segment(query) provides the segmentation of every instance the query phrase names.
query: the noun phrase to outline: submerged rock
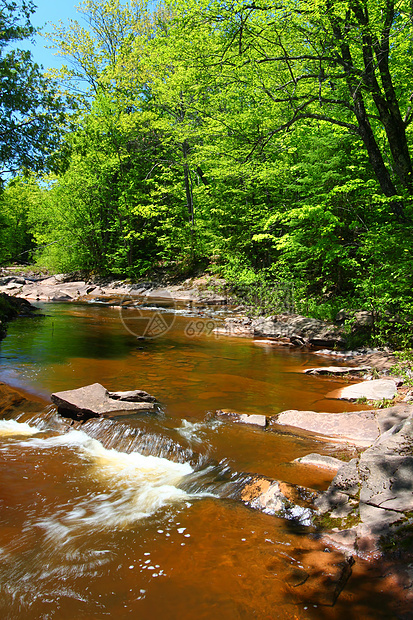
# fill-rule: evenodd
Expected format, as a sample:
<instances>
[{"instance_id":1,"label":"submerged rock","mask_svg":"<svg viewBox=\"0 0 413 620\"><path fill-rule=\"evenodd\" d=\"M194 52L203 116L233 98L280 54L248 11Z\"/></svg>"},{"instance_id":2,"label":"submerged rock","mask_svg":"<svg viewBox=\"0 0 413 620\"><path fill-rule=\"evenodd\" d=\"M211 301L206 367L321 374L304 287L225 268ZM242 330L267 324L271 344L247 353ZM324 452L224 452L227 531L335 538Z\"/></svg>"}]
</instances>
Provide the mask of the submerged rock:
<instances>
[{"instance_id":1,"label":"submerged rock","mask_svg":"<svg viewBox=\"0 0 413 620\"><path fill-rule=\"evenodd\" d=\"M333 457L316 453L312 453L302 457L296 458L293 462L317 467L330 470L337 471L342 467L343 463L341 460Z\"/></svg>"},{"instance_id":2,"label":"submerged rock","mask_svg":"<svg viewBox=\"0 0 413 620\"><path fill-rule=\"evenodd\" d=\"M153 410L155 398L147 393L140 390L136 390L131 392L119 392L111 393L99 383L95 383L81 388L55 393L51 395L51 400L58 408L59 412L68 417L80 420L86 420L93 417L108 417L125 413L130 413L141 411Z\"/></svg>"},{"instance_id":3,"label":"submerged rock","mask_svg":"<svg viewBox=\"0 0 413 620\"><path fill-rule=\"evenodd\" d=\"M228 410L219 410L215 412L217 417L226 419L233 422L238 423L253 425L265 428L267 424L267 420L265 415L259 415L255 414L251 415L238 413Z\"/></svg>"}]
</instances>

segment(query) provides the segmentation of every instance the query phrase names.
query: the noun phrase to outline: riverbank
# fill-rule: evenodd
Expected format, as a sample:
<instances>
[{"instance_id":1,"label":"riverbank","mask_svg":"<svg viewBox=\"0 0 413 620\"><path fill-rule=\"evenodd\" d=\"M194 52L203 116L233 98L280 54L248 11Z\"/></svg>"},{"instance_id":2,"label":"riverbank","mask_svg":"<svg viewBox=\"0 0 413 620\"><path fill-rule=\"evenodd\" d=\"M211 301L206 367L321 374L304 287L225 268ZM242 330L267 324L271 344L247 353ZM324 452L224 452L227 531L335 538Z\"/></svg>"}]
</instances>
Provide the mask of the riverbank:
<instances>
[{"instance_id":1,"label":"riverbank","mask_svg":"<svg viewBox=\"0 0 413 620\"><path fill-rule=\"evenodd\" d=\"M258 344L296 349L306 348L322 356L349 366L367 365L377 379L377 373L386 375L398 361L391 350L364 347L352 350L347 349L348 334L343 326L289 312L281 312L268 316L260 314L259 309L237 304L237 299L231 298L231 288L227 287L225 281L205 275L176 282L144 281L136 283L126 280L118 280L93 277L81 280L70 274L49 275L41 273L20 271L16 268L7 268L0 271L0 293L6 294L9 299L19 298L31 302L40 301L93 303L126 309L141 308L145 303L158 302L163 306L189 308L195 316L217 319L216 310L220 311L214 329L215 334L224 336L254 338ZM368 318L361 312L358 319L360 330ZM12 302L19 305L25 302Z\"/></svg>"},{"instance_id":2,"label":"riverbank","mask_svg":"<svg viewBox=\"0 0 413 620\"><path fill-rule=\"evenodd\" d=\"M12 296L0 291L0 339L5 337L7 330L7 323L12 320L20 316L32 316L35 309L28 301L19 297Z\"/></svg>"},{"instance_id":3,"label":"riverbank","mask_svg":"<svg viewBox=\"0 0 413 620\"><path fill-rule=\"evenodd\" d=\"M271 342L280 346L302 347L306 346L313 349L328 348L337 352L345 349L347 345L347 334L340 321L335 324L294 313L294 305L287 290L279 292L282 298L270 303L264 297L270 292L265 289L255 291L253 287L235 287L218 278L203 275L178 281L165 280L132 282L128 280L117 280L98 277L81 278L81 274L63 274L51 275L33 272L19 272L17 268L8 268L0 271L0 292L32 301L79 302L129 306L139 305L139 300L161 300L165 303L182 304L193 307L200 311L218 307L230 309L222 324L216 327L218 333L224 335L263 338L269 338ZM367 319L362 312L356 323L362 328Z\"/></svg>"}]
</instances>

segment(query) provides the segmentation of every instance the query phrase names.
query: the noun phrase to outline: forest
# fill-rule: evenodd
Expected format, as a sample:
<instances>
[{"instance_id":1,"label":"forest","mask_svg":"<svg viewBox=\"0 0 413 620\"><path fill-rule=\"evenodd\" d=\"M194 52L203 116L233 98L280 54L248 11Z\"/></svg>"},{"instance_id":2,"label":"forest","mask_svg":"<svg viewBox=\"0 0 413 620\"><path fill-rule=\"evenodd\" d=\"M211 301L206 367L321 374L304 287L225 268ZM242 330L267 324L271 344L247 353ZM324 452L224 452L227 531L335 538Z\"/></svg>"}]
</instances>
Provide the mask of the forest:
<instances>
[{"instance_id":1,"label":"forest","mask_svg":"<svg viewBox=\"0 0 413 620\"><path fill-rule=\"evenodd\" d=\"M320 318L332 319L340 308L373 310L379 325L375 343L411 347L413 315L413 180L411 154L413 131L413 4L404 0L281 0L275 3L264 0L166 0L155 3L142 0L83 0L77 21L55 24L45 36L64 61L62 70L45 73L23 48L32 35L33 2L1 0L0 43L1 114L0 125L0 265L15 263L57 272L78 272L137 280L162 275L177 278L204 272L237 284L276 283L293 286L296 310Z\"/></svg>"}]
</instances>

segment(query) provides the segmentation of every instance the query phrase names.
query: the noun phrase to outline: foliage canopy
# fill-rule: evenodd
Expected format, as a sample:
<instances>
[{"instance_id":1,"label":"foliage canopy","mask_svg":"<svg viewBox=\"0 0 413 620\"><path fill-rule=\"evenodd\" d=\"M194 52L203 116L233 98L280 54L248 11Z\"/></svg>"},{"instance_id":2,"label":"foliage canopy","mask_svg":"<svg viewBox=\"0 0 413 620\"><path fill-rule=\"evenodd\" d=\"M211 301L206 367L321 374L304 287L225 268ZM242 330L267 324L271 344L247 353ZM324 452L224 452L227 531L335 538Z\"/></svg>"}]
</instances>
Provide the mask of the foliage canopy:
<instances>
[{"instance_id":1,"label":"foliage canopy","mask_svg":"<svg viewBox=\"0 0 413 620\"><path fill-rule=\"evenodd\" d=\"M63 111L63 102L57 95L50 81L45 78L37 64L32 61L31 53L17 48L18 44L33 35L34 29L29 20L35 9L31 1L22 0L18 2L7 0L0 0L0 82L1 86L0 103L0 179L24 168L42 171L56 163L54 157L62 135Z\"/></svg>"},{"instance_id":2,"label":"foliage canopy","mask_svg":"<svg viewBox=\"0 0 413 620\"><path fill-rule=\"evenodd\" d=\"M138 277L158 271L177 272L200 267L237 281L272 280L294 283L297 310L331 318L340 307L375 309L382 320L381 337L390 341L396 328L387 320L397 314L402 333L408 333L413 314L411 237L413 183L411 162L413 77L411 65L413 18L411 2L384 0L283 0L279 3L170 0L154 6L141 0L85 0L79 10L84 21L57 25L49 37L58 51L69 60L58 76L62 91L72 88L78 98L79 110L73 130L65 138L65 151L71 154L65 171L35 183L8 186L3 198L10 227L15 213L22 207L26 238L31 240L37 262L56 270L80 269ZM16 207L17 186L23 201Z\"/></svg>"}]
</instances>

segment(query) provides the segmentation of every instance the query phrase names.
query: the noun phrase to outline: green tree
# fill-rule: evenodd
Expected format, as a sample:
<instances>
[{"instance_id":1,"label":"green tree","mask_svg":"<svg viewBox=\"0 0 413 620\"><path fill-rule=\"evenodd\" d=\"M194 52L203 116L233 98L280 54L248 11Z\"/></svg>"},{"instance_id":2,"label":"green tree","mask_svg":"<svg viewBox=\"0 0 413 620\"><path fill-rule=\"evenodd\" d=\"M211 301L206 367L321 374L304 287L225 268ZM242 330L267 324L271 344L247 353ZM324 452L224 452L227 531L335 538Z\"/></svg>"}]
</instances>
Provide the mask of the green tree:
<instances>
[{"instance_id":1,"label":"green tree","mask_svg":"<svg viewBox=\"0 0 413 620\"><path fill-rule=\"evenodd\" d=\"M21 0L19 3L7 0L0 0L0 81L1 85L0 100L0 180L4 177L24 168L41 171L57 164L56 154L63 131L64 109L62 99L58 97L52 84L43 75L38 65L33 62L30 52L17 49L6 50L9 45L15 46L19 42L31 37L34 29L30 23L30 18L34 11L34 6L31 0Z\"/></svg>"},{"instance_id":2,"label":"green tree","mask_svg":"<svg viewBox=\"0 0 413 620\"><path fill-rule=\"evenodd\" d=\"M31 176L17 176L9 181L0 196L0 207L2 219L2 228L0 238L0 263L4 264L11 261L27 262L31 260L33 251L35 247L31 232L30 220L38 210L41 192L35 179Z\"/></svg>"},{"instance_id":3,"label":"green tree","mask_svg":"<svg viewBox=\"0 0 413 620\"><path fill-rule=\"evenodd\" d=\"M276 105L280 113L268 129L266 140L298 123L309 119L345 128L364 145L373 171L383 194L388 198L393 211L403 218L402 193L411 197L413 190L409 134L412 117L411 100L413 81L410 59L412 51L412 11L410 2L387 0L318 0L291 2L287 0L279 5L260 3L240 2L230 6L218 1L199 10L197 19L205 19L220 25L225 37L222 47L210 62L219 73L226 72L237 78L240 85L252 80L257 94L262 93Z\"/></svg>"}]
</instances>

